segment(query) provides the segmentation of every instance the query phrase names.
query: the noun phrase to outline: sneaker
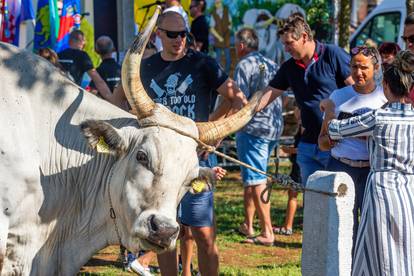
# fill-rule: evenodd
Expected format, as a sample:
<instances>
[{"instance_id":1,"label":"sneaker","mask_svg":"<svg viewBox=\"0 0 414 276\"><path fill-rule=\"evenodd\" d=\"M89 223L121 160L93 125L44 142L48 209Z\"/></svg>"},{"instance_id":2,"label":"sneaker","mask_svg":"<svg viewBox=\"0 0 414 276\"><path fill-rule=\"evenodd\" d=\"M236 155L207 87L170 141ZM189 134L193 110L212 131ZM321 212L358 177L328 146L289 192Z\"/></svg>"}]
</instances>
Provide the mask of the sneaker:
<instances>
[{"instance_id":1,"label":"sneaker","mask_svg":"<svg viewBox=\"0 0 414 276\"><path fill-rule=\"evenodd\" d=\"M145 267L140 264L138 260L139 259L137 259L130 263L129 268L132 272L134 272L139 275L144 276L152 276L151 272L150 274L150 269L149 267Z\"/></svg>"}]
</instances>

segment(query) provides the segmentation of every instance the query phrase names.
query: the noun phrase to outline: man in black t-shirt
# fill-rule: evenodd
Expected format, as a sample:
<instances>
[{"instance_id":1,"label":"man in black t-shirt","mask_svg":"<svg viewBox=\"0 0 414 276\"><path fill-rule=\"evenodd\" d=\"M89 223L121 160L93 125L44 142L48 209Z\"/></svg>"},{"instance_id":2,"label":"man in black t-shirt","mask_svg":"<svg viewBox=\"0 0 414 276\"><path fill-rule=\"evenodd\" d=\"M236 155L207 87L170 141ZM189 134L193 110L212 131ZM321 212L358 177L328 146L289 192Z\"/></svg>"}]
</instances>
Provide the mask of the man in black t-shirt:
<instances>
[{"instance_id":1,"label":"man in black t-shirt","mask_svg":"<svg viewBox=\"0 0 414 276\"><path fill-rule=\"evenodd\" d=\"M95 50L100 56L102 60L101 64L99 66L96 70L108 86L111 92L112 92L115 86L120 82L121 76L121 67L115 60L112 56L112 54L114 51L114 46L113 42L111 38L107 36L100 36L96 41L95 46ZM91 87L95 87L93 80L91 83Z\"/></svg>"},{"instance_id":2,"label":"man in black t-shirt","mask_svg":"<svg viewBox=\"0 0 414 276\"><path fill-rule=\"evenodd\" d=\"M85 37L82 31L78 30L75 30L70 33L69 40L69 48L66 49L58 53L59 61L62 66L66 72L70 73L70 74L78 85L81 85L83 74L86 72L95 84L100 94L105 98L110 97L111 93L108 87L97 71L94 69L93 64L90 58L86 52L82 50L85 44Z\"/></svg>"},{"instance_id":3,"label":"man in black t-shirt","mask_svg":"<svg viewBox=\"0 0 414 276\"><path fill-rule=\"evenodd\" d=\"M186 48L187 31L183 17L177 12L169 11L159 16L157 34L160 38L163 46L163 51L141 61L141 81L147 93L156 102L163 104L177 114L199 121L216 120L233 113L240 109L247 101L244 95L236 85L213 59L202 53ZM194 195L187 193L181 201L181 214L179 214L181 224L191 228L192 233L197 245L200 272L204 275L218 275L218 251L215 241L215 235L213 201L213 195L211 191ZM167 252L158 256L162 275L177 275L177 262L173 252ZM223 97L223 103L213 114L209 114L210 108L213 104L213 97L217 92ZM113 103L126 97L119 85L115 90ZM200 162L208 163L207 159Z\"/></svg>"},{"instance_id":4,"label":"man in black t-shirt","mask_svg":"<svg viewBox=\"0 0 414 276\"><path fill-rule=\"evenodd\" d=\"M205 7L206 3L202 0L192 0L190 7L190 15L194 18L191 27L191 32L194 36L196 41L196 49L201 52L208 53L209 43L208 39L209 31L209 26L206 19L204 15Z\"/></svg>"}]
</instances>

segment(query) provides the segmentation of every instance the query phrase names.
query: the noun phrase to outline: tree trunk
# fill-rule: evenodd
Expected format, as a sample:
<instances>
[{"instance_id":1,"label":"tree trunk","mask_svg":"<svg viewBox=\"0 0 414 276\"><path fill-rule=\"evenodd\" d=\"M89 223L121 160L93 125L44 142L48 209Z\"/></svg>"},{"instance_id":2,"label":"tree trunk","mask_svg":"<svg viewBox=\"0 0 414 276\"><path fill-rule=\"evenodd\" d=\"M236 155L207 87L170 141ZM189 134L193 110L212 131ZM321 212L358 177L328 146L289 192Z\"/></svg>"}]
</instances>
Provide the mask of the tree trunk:
<instances>
[{"instance_id":1,"label":"tree trunk","mask_svg":"<svg viewBox=\"0 0 414 276\"><path fill-rule=\"evenodd\" d=\"M347 0L341 0L340 3L340 7L338 23L339 31L339 39L338 43L340 47L347 48L348 48L349 45L350 29L351 5L351 1Z\"/></svg>"},{"instance_id":2,"label":"tree trunk","mask_svg":"<svg viewBox=\"0 0 414 276\"><path fill-rule=\"evenodd\" d=\"M407 15L413 12L414 12L414 0L406 0L406 3Z\"/></svg>"}]
</instances>

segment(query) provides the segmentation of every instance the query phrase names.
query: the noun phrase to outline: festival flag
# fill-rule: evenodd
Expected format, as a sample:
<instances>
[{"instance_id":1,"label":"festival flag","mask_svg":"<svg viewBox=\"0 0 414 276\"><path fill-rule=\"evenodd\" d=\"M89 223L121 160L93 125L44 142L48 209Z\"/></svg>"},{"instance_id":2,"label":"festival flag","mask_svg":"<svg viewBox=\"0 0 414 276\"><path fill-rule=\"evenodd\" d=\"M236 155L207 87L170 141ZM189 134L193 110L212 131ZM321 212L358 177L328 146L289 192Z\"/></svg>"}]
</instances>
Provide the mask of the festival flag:
<instances>
[{"instance_id":1,"label":"festival flag","mask_svg":"<svg viewBox=\"0 0 414 276\"><path fill-rule=\"evenodd\" d=\"M55 48L59 27L59 19L57 7L57 0L39 0L37 10L35 31L34 46L35 51L41 48L47 47L51 48Z\"/></svg>"},{"instance_id":2,"label":"festival flag","mask_svg":"<svg viewBox=\"0 0 414 276\"><path fill-rule=\"evenodd\" d=\"M15 19L14 24L15 26L13 44L20 47L19 42L19 41L21 25L26 21L31 20L29 21L33 21L35 17L33 6L31 0L8 0L10 1L8 2L13 1L14 5L9 4L9 7L10 14L14 16Z\"/></svg>"},{"instance_id":3,"label":"festival flag","mask_svg":"<svg viewBox=\"0 0 414 276\"><path fill-rule=\"evenodd\" d=\"M10 43L13 41L12 36L10 29L10 18L8 6L8 1L6 0L2 0L1 3L1 9L0 11L2 16L0 28L1 32L0 33L0 41Z\"/></svg>"},{"instance_id":4,"label":"festival flag","mask_svg":"<svg viewBox=\"0 0 414 276\"><path fill-rule=\"evenodd\" d=\"M60 20L60 26L57 39L57 43L55 47L56 52L59 52L69 47L69 35L72 30L80 28L81 20L80 8L81 8L80 4L80 0L64 0L63 3L62 12Z\"/></svg>"},{"instance_id":5,"label":"festival flag","mask_svg":"<svg viewBox=\"0 0 414 276\"><path fill-rule=\"evenodd\" d=\"M34 20L34 13L32 3L30 0L1 0L0 5L0 40L4 42L11 43L19 47L20 26L25 20Z\"/></svg>"}]
</instances>

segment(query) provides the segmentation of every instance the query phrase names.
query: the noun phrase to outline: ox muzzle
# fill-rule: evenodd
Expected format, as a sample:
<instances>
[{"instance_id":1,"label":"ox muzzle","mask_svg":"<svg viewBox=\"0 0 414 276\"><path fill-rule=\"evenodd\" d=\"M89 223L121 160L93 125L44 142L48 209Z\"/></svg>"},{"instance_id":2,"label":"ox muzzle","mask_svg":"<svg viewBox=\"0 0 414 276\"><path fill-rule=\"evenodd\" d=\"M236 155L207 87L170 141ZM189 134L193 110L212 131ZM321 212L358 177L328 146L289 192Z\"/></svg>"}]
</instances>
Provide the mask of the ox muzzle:
<instances>
[{"instance_id":1,"label":"ox muzzle","mask_svg":"<svg viewBox=\"0 0 414 276\"><path fill-rule=\"evenodd\" d=\"M139 225L136 229L135 234L140 240L143 249L155 250L156 252L167 250L173 248L179 233L179 226L177 222L163 215L162 214L151 214L145 215L139 219Z\"/></svg>"}]
</instances>

